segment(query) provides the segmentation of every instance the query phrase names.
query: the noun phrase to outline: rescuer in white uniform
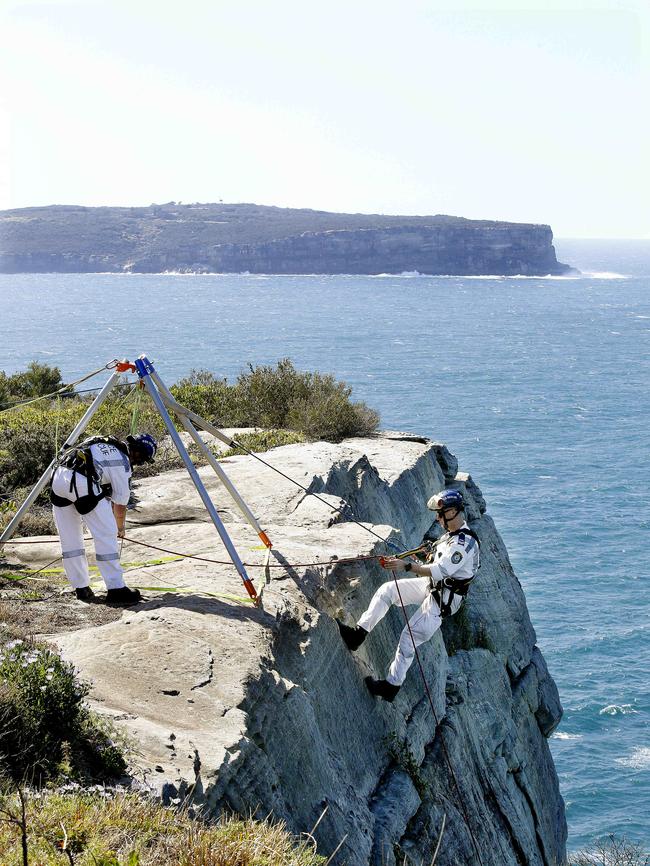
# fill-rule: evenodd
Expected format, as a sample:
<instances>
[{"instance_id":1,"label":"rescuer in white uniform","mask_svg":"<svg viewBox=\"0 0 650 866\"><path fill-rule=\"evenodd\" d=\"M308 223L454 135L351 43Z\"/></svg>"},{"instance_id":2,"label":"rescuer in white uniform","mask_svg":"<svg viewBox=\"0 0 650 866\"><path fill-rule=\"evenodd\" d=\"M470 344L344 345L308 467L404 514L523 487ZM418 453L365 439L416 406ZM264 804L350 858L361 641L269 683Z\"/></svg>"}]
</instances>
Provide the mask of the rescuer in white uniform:
<instances>
[{"instance_id":1,"label":"rescuer in white uniform","mask_svg":"<svg viewBox=\"0 0 650 866\"><path fill-rule=\"evenodd\" d=\"M450 615L458 610L479 566L479 546L477 538L465 521L463 497L458 490L443 490L429 500L428 507L436 513L438 521L446 531L434 548L432 560L426 564L411 562L395 557L386 558L383 563L384 567L396 571L404 570L418 576L384 583L374 595L367 610L360 618L355 629L337 621L344 641L351 651L357 650L367 636L393 605L406 605L418 605L418 609L402 632L395 656L386 679L378 681L368 676L365 681L371 693L390 702L394 699L404 681L415 656L415 647L429 640L440 627L443 616Z\"/></svg>"},{"instance_id":2,"label":"rescuer in white uniform","mask_svg":"<svg viewBox=\"0 0 650 866\"><path fill-rule=\"evenodd\" d=\"M121 566L118 538L124 535L126 511L130 496L131 466L153 461L157 448L155 440L148 434L127 437L125 444L110 437L96 437L71 448L54 471L51 482L51 494L54 518L60 538L64 569L79 601L95 602L95 596L90 586L89 570L84 548L83 531L84 522L93 537L98 568L107 588L106 601L111 604L126 605L137 603L141 597L140 592L126 587Z\"/></svg>"}]
</instances>

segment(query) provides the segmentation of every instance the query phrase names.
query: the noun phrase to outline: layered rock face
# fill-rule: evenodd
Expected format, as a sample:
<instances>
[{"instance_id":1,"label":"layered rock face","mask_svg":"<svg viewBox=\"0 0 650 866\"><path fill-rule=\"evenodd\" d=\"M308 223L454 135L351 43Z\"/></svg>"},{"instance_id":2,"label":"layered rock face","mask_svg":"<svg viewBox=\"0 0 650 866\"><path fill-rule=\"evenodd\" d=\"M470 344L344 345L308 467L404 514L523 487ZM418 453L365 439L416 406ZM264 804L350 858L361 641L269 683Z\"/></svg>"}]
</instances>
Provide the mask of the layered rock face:
<instances>
[{"instance_id":1,"label":"layered rock face","mask_svg":"<svg viewBox=\"0 0 650 866\"><path fill-rule=\"evenodd\" d=\"M340 845L334 863L357 865L431 862L444 817L445 826L438 866L560 866L564 861L566 830L563 805L547 741L562 716L558 694L538 648L521 587L478 488L444 446L396 433L375 438L281 447L263 457L336 508L347 505L343 517L247 456L228 459L222 464L274 542L274 555L260 610L231 599L244 591L232 566L187 560L129 572L129 583L146 587L148 600L107 625L55 636L63 652L92 683L95 706L122 724L137 741L136 762L147 783L173 803L189 796L214 815L224 809L282 818L295 833L312 831L322 853L329 855ZM393 705L374 699L364 687L364 675L384 677L403 625L402 610L392 609L353 656L342 643L333 616L355 623L379 585L391 576L374 560L336 561L387 550L375 534L410 547L437 533L425 502L435 491L450 483L464 491L471 526L481 538L481 570L462 609L419 651L432 705L415 664ZM129 513L128 538L217 560L227 559L187 475L180 470L138 483L138 509ZM257 539L208 468L200 470L234 540L255 579L264 574ZM37 565L57 554L53 543L7 549ZM122 560L143 559L143 549L127 541ZM152 592L154 585L181 588L181 593ZM351 514L366 527L349 522Z\"/></svg>"},{"instance_id":2,"label":"layered rock face","mask_svg":"<svg viewBox=\"0 0 650 866\"><path fill-rule=\"evenodd\" d=\"M570 267L557 261L550 226L461 219L449 216L409 217L334 213L244 205L170 205L143 208L94 208L64 207L32 208L0 212L0 272L123 272L156 273L169 271L292 274L371 274L411 272L458 275L555 275L570 272Z\"/></svg>"}]
</instances>

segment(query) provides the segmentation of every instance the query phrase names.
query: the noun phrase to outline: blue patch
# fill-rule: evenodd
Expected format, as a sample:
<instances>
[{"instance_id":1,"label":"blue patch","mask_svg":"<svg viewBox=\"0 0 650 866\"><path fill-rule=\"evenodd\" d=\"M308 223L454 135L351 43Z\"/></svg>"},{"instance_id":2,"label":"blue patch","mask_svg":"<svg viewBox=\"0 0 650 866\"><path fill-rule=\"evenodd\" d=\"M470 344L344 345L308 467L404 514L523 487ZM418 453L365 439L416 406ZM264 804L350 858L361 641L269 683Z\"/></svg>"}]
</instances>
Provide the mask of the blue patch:
<instances>
[{"instance_id":1,"label":"blue patch","mask_svg":"<svg viewBox=\"0 0 650 866\"><path fill-rule=\"evenodd\" d=\"M465 538L466 540L465 534L461 532L457 537L457 540L459 544L464 545L465 543Z\"/></svg>"},{"instance_id":2,"label":"blue patch","mask_svg":"<svg viewBox=\"0 0 650 866\"><path fill-rule=\"evenodd\" d=\"M453 564L457 564L462 561L463 556L461 552L460 551L456 551L452 554L451 561Z\"/></svg>"}]
</instances>

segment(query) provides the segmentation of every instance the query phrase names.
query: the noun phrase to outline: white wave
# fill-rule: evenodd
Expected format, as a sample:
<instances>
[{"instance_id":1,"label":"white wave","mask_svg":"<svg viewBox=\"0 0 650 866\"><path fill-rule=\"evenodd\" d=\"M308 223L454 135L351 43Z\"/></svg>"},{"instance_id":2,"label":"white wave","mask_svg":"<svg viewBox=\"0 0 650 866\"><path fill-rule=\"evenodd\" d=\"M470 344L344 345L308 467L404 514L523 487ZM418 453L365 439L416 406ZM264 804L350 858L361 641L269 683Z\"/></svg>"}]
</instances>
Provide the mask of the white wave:
<instances>
[{"instance_id":1,"label":"white wave","mask_svg":"<svg viewBox=\"0 0 650 866\"><path fill-rule=\"evenodd\" d=\"M635 714L639 712L630 704L617 705L612 704L604 707L599 711L599 715L610 715L612 716L621 715Z\"/></svg>"},{"instance_id":2,"label":"white wave","mask_svg":"<svg viewBox=\"0 0 650 866\"><path fill-rule=\"evenodd\" d=\"M650 747L639 747L634 749L630 755L615 760L617 764L634 769L650 769Z\"/></svg>"},{"instance_id":3,"label":"white wave","mask_svg":"<svg viewBox=\"0 0 650 866\"><path fill-rule=\"evenodd\" d=\"M406 271L398 273L361 274L329 273L287 273L279 274L269 273L233 272L168 270L161 272L140 272L125 270L124 271L90 272L74 276L92 276L157 277L165 276L200 277L223 277L244 276L256 278L299 277L359 277L385 279L410 279L415 278L457 280L547 280L572 281L586 279L627 279L628 275L609 272L582 272L576 271L563 275L530 275L518 274L514 275L492 274L475 275L457 274L427 274L416 271ZM51 275L59 276L59 272L50 272Z\"/></svg>"},{"instance_id":4,"label":"white wave","mask_svg":"<svg viewBox=\"0 0 650 866\"><path fill-rule=\"evenodd\" d=\"M559 731L561 732L556 732L552 734L552 738L563 740L578 740L583 738L583 735L577 734L572 734Z\"/></svg>"},{"instance_id":5,"label":"white wave","mask_svg":"<svg viewBox=\"0 0 650 866\"><path fill-rule=\"evenodd\" d=\"M594 279L612 280L623 279L627 279L628 275L611 272L583 272L583 277Z\"/></svg>"}]
</instances>

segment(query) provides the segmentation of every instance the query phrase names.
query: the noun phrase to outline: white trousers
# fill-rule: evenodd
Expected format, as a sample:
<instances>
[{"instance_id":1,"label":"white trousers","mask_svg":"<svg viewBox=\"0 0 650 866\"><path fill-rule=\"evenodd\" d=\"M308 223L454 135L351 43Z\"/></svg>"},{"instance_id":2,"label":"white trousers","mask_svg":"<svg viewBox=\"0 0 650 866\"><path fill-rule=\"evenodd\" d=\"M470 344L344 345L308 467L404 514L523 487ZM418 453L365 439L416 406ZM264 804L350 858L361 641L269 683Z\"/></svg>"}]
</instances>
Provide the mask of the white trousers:
<instances>
[{"instance_id":1,"label":"white trousers","mask_svg":"<svg viewBox=\"0 0 650 866\"><path fill-rule=\"evenodd\" d=\"M90 582L88 566L83 541L83 522L93 536L97 565L108 590L125 586L121 564L117 532L117 527L110 502L103 498L92 511L82 517L72 504L66 507L53 506L53 514L61 542L64 569L70 582L75 589L88 586Z\"/></svg>"},{"instance_id":2,"label":"white trousers","mask_svg":"<svg viewBox=\"0 0 650 866\"><path fill-rule=\"evenodd\" d=\"M358 621L358 625L370 632L385 615L392 605L400 605L400 595L404 605L420 605L409 621L410 630L405 626L401 634L395 656L386 679L390 683L397 686L402 685L415 656L414 642L418 646L429 640L440 627L441 619L439 608L430 591L428 578L418 577L396 581L392 580L383 584L374 595L367 610Z\"/></svg>"}]
</instances>

